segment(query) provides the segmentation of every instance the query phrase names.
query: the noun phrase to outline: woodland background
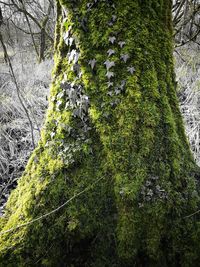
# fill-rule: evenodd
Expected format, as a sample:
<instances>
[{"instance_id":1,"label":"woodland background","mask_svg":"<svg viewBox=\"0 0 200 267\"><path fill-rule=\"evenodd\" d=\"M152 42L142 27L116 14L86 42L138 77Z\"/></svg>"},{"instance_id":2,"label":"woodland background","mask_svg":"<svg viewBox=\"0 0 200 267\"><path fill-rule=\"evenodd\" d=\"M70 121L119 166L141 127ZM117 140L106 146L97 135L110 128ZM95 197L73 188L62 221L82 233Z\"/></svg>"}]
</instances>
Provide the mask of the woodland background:
<instances>
[{"instance_id":1,"label":"woodland background","mask_svg":"<svg viewBox=\"0 0 200 267\"><path fill-rule=\"evenodd\" d=\"M40 137L40 133L48 103L49 85L51 81L51 70L53 66L53 52L54 30L56 18L55 2L52 0L4 0L0 2L0 112L0 215L2 215L5 204L11 190L16 187L17 180L21 175L32 151L35 147ZM197 164L200 165L200 50L200 1L196 0L175 0L173 7L174 39L174 56L177 85L177 91L184 120L186 132Z\"/></svg>"}]
</instances>

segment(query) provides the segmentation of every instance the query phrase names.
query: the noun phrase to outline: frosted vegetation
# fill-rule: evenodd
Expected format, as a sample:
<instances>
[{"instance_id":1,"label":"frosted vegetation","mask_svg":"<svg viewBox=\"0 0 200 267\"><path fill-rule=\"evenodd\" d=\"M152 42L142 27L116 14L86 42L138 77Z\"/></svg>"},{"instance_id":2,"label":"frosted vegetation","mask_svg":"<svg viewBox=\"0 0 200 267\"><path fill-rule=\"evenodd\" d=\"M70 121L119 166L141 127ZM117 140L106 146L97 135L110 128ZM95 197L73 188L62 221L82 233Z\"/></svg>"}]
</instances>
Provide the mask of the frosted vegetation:
<instances>
[{"instance_id":1,"label":"frosted vegetation","mask_svg":"<svg viewBox=\"0 0 200 267\"><path fill-rule=\"evenodd\" d=\"M16 181L21 175L23 171L31 152L38 141L40 137L40 130L43 122L45 111L47 107L47 97L49 92L50 76L51 70L53 63L52 59L47 59L39 64L31 52L22 52L16 51L16 54L11 57L14 71L20 91L23 102L28 112L34 128L32 130L26 112L22 106L17 94L16 87L10 76L8 67L1 62L0 90L0 175L0 206L4 206L9 193L16 185Z\"/></svg>"},{"instance_id":2,"label":"frosted vegetation","mask_svg":"<svg viewBox=\"0 0 200 267\"><path fill-rule=\"evenodd\" d=\"M31 152L37 144L40 137L40 131L47 106L47 98L49 91L51 69L53 65L52 55L53 49L55 18L56 18L54 5L55 1L49 0L34 1L2 0L0 8L0 84L0 208L0 213L4 206L10 191L16 186L16 181L21 175L23 171ZM5 60L7 52L8 56L7 63L10 62L13 69L13 73ZM3 48L2 41L7 51Z\"/></svg>"},{"instance_id":3,"label":"frosted vegetation","mask_svg":"<svg viewBox=\"0 0 200 267\"><path fill-rule=\"evenodd\" d=\"M196 161L199 166L200 164L200 67L199 69L200 63L199 56L200 52L198 46L191 46L187 47L179 48L175 54L176 69L175 67L176 77L178 84L177 92L179 97L181 112L182 112L185 124L185 129L190 143L191 149L194 155Z\"/></svg>"}]
</instances>

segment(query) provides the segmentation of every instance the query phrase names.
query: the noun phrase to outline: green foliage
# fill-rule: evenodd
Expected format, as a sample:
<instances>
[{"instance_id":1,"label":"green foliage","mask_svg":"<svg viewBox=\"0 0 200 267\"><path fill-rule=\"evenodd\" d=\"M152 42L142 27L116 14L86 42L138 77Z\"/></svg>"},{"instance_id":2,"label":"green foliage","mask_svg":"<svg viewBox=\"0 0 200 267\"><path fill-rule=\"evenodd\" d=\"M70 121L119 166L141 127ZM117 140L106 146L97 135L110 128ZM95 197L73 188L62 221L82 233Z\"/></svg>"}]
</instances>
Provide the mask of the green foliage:
<instances>
[{"instance_id":1,"label":"green foliage","mask_svg":"<svg viewBox=\"0 0 200 267\"><path fill-rule=\"evenodd\" d=\"M34 153L18 186L10 198L7 207L7 213L3 224L2 231L28 221L56 208L68 199L102 177L104 178L91 190L75 199L67 206L50 216L24 227L13 230L12 235L5 233L1 236L0 261L4 266L28 266L93 266L184 266L194 266L198 261L199 226L192 218L185 217L197 209L199 200L193 175L197 171L186 139L176 96L173 67L170 1L94 1L91 7L87 1L63 1L61 3L64 10L68 10L68 20L62 21L62 14L58 13L56 66L51 94L51 101L40 145ZM73 38L76 42L66 44L66 38ZM78 65L75 59L79 53ZM89 106L85 103L88 98ZM109 61L114 63L104 64Z\"/></svg>"}]
</instances>

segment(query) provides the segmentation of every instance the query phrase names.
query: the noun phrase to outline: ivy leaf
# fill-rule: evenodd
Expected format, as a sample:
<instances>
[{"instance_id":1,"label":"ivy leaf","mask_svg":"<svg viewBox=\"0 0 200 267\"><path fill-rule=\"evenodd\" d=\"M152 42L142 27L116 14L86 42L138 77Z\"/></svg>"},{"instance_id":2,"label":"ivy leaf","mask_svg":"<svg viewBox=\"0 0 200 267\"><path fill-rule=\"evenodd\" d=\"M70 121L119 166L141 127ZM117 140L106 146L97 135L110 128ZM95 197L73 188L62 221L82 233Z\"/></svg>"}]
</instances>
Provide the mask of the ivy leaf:
<instances>
[{"instance_id":1,"label":"ivy leaf","mask_svg":"<svg viewBox=\"0 0 200 267\"><path fill-rule=\"evenodd\" d=\"M113 49L109 49L107 52L109 57L114 54L115 54L115 51Z\"/></svg>"},{"instance_id":2,"label":"ivy leaf","mask_svg":"<svg viewBox=\"0 0 200 267\"><path fill-rule=\"evenodd\" d=\"M79 78L80 69L80 65L76 63L73 65L72 65L71 69L74 73L75 71L75 73Z\"/></svg>"},{"instance_id":3,"label":"ivy leaf","mask_svg":"<svg viewBox=\"0 0 200 267\"><path fill-rule=\"evenodd\" d=\"M75 65L78 61L79 57L79 53L77 51L74 55L74 63Z\"/></svg>"},{"instance_id":4,"label":"ivy leaf","mask_svg":"<svg viewBox=\"0 0 200 267\"><path fill-rule=\"evenodd\" d=\"M68 28L69 33L71 33L72 28L71 24Z\"/></svg>"},{"instance_id":5,"label":"ivy leaf","mask_svg":"<svg viewBox=\"0 0 200 267\"><path fill-rule=\"evenodd\" d=\"M51 132L50 135L52 139L55 135L55 132Z\"/></svg>"},{"instance_id":6,"label":"ivy leaf","mask_svg":"<svg viewBox=\"0 0 200 267\"><path fill-rule=\"evenodd\" d=\"M152 176L151 179L154 180L158 180L160 178L157 176Z\"/></svg>"},{"instance_id":7,"label":"ivy leaf","mask_svg":"<svg viewBox=\"0 0 200 267\"><path fill-rule=\"evenodd\" d=\"M67 31L63 36L63 38L66 44L68 45L68 43L69 35Z\"/></svg>"},{"instance_id":8,"label":"ivy leaf","mask_svg":"<svg viewBox=\"0 0 200 267\"><path fill-rule=\"evenodd\" d=\"M108 70L114 66L115 66L115 62L113 61L106 60L104 63L104 65L106 65L107 70Z\"/></svg>"},{"instance_id":9,"label":"ivy leaf","mask_svg":"<svg viewBox=\"0 0 200 267\"><path fill-rule=\"evenodd\" d=\"M114 72L112 72L108 71L106 74L107 78L110 79L112 77L114 77Z\"/></svg>"},{"instance_id":10,"label":"ivy leaf","mask_svg":"<svg viewBox=\"0 0 200 267\"><path fill-rule=\"evenodd\" d=\"M68 125L67 126L66 128L68 132L70 134L73 128Z\"/></svg>"},{"instance_id":11,"label":"ivy leaf","mask_svg":"<svg viewBox=\"0 0 200 267\"><path fill-rule=\"evenodd\" d=\"M113 22L108 22L108 26L113 26Z\"/></svg>"},{"instance_id":12,"label":"ivy leaf","mask_svg":"<svg viewBox=\"0 0 200 267\"><path fill-rule=\"evenodd\" d=\"M59 102L58 100L56 104L57 110L59 110L61 105L62 105L62 101L60 99Z\"/></svg>"},{"instance_id":13,"label":"ivy leaf","mask_svg":"<svg viewBox=\"0 0 200 267\"><path fill-rule=\"evenodd\" d=\"M110 36L109 39L109 43L110 41L113 45L116 40L116 37L114 36Z\"/></svg>"},{"instance_id":14,"label":"ivy leaf","mask_svg":"<svg viewBox=\"0 0 200 267\"><path fill-rule=\"evenodd\" d=\"M117 18L117 16L116 15L112 15L112 19L114 23L115 22Z\"/></svg>"},{"instance_id":15,"label":"ivy leaf","mask_svg":"<svg viewBox=\"0 0 200 267\"><path fill-rule=\"evenodd\" d=\"M131 57L127 54L123 54L122 56L121 54L121 58L126 64L127 60Z\"/></svg>"},{"instance_id":16,"label":"ivy leaf","mask_svg":"<svg viewBox=\"0 0 200 267\"><path fill-rule=\"evenodd\" d=\"M84 98L85 102L89 103L89 97L85 95Z\"/></svg>"},{"instance_id":17,"label":"ivy leaf","mask_svg":"<svg viewBox=\"0 0 200 267\"><path fill-rule=\"evenodd\" d=\"M60 92L59 94L58 92L57 98L61 98L60 99L64 96L64 92Z\"/></svg>"},{"instance_id":18,"label":"ivy leaf","mask_svg":"<svg viewBox=\"0 0 200 267\"><path fill-rule=\"evenodd\" d=\"M124 80L122 80L120 87L121 90L123 90L126 84L126 81Z\"/></svg>"},{"instance_id":19,"label":"ivy leaf","mask_svg":"<svg viewBox=\"0 0 200 267\"><path fill-rule=\"evenodd\" d=\"M72 81L70 85L72 86L70 87L73 91L75 89L73 88L75 84L74 81L73 82Z\"/></svg>"},{"instance_id":20,"label":"ivy leaf","mask_svg":"<svg viewBox=\"0 0 200 267\"><path fill-rule=\"evenodd\" d=\"M111 92L110 90L107 94L107 95L112 96L113 94L112 90Z\"/></svg>"},{"instance_id":21,"label":"ivy leaf","mask_svg":"<svg viewBox=\"0 0 200 267\"><path fill-rule=\"evenodd\" d=\"M149 189L147 193L148 196L152 197L153 195L153 190L151 189Z\"/></svg>"},{"instance_id":22,"label":"ivy leaf","mask_svg":"<svg viewBox=\"0 0 200 267\"><path fill-rule=\"evenodd\" d=\"M147 180L145 184L147 187L151 185L152 184L151 181Z\"/></svg>"},{"instance_id":23,"label":"ivy leaf","mask_svg":"<svg viewBox=\"0 0 200 267\"><path fill-rule=\"evenodd\" d=\"M118 42L119 46L122 48L126 43L125 41L122 41Z\"/></svg>"},{"instance_id":24,"label":"ivy leaf","mask_svg":"<svg viewBox=\"0 0 200 267\"><path fill-rule=\"evenodd\" d=\"M112 87L113 86L113 82L108 81L110 82L106 83L108 84L108 88Z\"/></svg>"},{"instance_id":25,"label":"ivy leaf","mask_svg":"<svg viewBox=\"0 0 200 267\"><path fill-rule=\"evenodd\" d=\"M80 109L78 108L76 109L74 109L73 112L73 116L76 117L81 117L82 113Z\"/></svg>"},{"instance_id":26,"label":"ivy leaf","mask_svg":"<svg viewBox=\"0 0 200 267\"><path fill-rule=\"evenodd\" d=\"M73 43L74 39L72 36L70 39L69 37L68 44L70 47L71 47Z\"/></svg>"},{"instance_id":27,"label":"ivy leaf","mask_svg":"<svg viewBox=\"0 0 200 267\"><path fill-rule=\"evenodd\" d=\"M160 191L161 189L162 188L158 185L156 185L156 190Z\"/></svg>"},{"instance_id":28,"label":"ivy leaf","mask_svg":"<svg viewBox=\"0 0 200 267\"><path fill-rule=\"evenodd\" d=\"M69 90L71 88L71 84L67 82L63 81L65 82L61 82L60 87L61 85L61 89L65 90Z\"/></svg>"},{"instance_id":29,"label":"ivy leaf","mask_svg":"<svg viewBox=\"0 0 200 267\"><path fill-rule=\"evenodd\" d=\"M65 31L64 37L63 35L64 39L66 38L69 38L70 34L70 30L69 29L66 33Z\"/></svg>"},{"instance_id":30,"label":"ivy leaf","mask_svg":"<svg viewBox=\"0 0 200 267\"><path fill-rule=\"evenodd\" d=\"M89 60L88 64L90 65L93 70L95 66L97 61L95 60L97 59L91 59L93 60Z\"/></svg>"},{"instance_id":31,"label":"ivy leaf","mask_svg":"<svg viewBox=\"0 0 200 267\"><path fill-rule=\"evenodd\" d=\"M81 78L82 76L82 72L81 70L78 74L78 78Z\"/></svg>"},{"instance_id":32,"label":"ivy leaf","mask_svg":"<svg viewBox=\"0 0 200 267\"><path fill-rule=\"evenodd\" d=\"M87 3L87 7L90 8L92 5L92 3Z\"/></svg>"},{"instance_id":33,"label":"ivy leaf","mask_svg":"<svg viewBox=\"0 0 200 267\"><path fill-rule=\"evenodd\" d=\"M93 7L95 3L88 3L87 6L88 9L87 10L88 12L92 10L92 6Z\"/></svg>"},{"instance_id":34,"label":"ivy leaf","mask_svg":"<svg viewBox=\"0 0 200 267\"><path fill-rule=\"evenodd\" d=\"M131 66L132 67L129 67L127 68L130 73L133 74L135 72L135 68Z\"/></svg>"},{"instance_id":35,"label":"ivy leaf","mask_svg":"<svg viewBox=\"0 0 200 267\"><path fill-rule=\"evenodd\" d=\"M75 89L72 88L69 92L68 95L70 101L74 104L76 103L77 95Z\"/></svg>"},{"instance_id":36,"label":"ivy leaf","mask_svg":"<svg viewBox=\"0 0 200 267\"><path fill-rule=\"evenodd\" d=\"M84 95L81 97L81 103L82 109L86 112L87 112L89 104L89 100L88 96Z\"/></svg>"},{"instance_id":37,"label":"ivy leaf","mask_svg":"<svg viewBox=\"0 0 200 267\"><path fill-rule=\"evenodd\" d=\"M65 109L69 110L68 109L70 108L70 104L69 101L67 101L65 107Z\"/></svg>"},{"instance_id":38,"label":"ivy leaf","mask_svg":"<svg viewBox=\"0 0 200 267\"><path fill-rule=\"evenodd\" d=\"M115 94L117 95L121 93L121 90L118 88L115 89Z\"/></svg>"},{"instance_id":39,"label":"ivy leaf","mask_svg":"<svg viewBox=\"0 0 200 267\"><path fill-rule=\"evenodd\" d=\"M68 53L68 62L71 63L76 55L77 53L75 49L72 50L72 51Z\"/></svg>"},{"instance_id":40,"label":"ivy leaf","mask_svg":"<svg viewBox=\"0 0 200 267\"><path fill-rule=\"evenodd\" d=\"M68 46L71 46L74 40L74 38L72 37L70 37L72 27L70 26L68 29L67 33L66 31L65 34L64 33L63 38L65 42Z\"/></svg>"},{"instance_id":41,"label":"ivy leaf","mask_svg":"<svg viewBox=\"0 0 200 267\"><path fill-rule=\"evenodd\" d=\"M66 45L71 47L73 43L74 39L75 38L71 37L69 38L65 38L64 40L66 44Z\"/></svg>"},{"instance_id":42,"label":"ivy leaf","mask_svg":"<svg viewBox=\"0 0 200 267\"><path fill-rule=\"evenodd\" d=\"M70 34L70 29L68 29L68 31L64 33L63 38L64 40L68 38L69 38Z\"/></svg>"},{"instance_id":43,"label":"ivy leaf","mask_svg":"<svg viewBox=\"0 0 200 267\"><path fill-rule=\"evenodd\" d=\"M116 107L118 103L117 101L114 101L109 104L113 107Z\"/></svg>"}]
</instances>

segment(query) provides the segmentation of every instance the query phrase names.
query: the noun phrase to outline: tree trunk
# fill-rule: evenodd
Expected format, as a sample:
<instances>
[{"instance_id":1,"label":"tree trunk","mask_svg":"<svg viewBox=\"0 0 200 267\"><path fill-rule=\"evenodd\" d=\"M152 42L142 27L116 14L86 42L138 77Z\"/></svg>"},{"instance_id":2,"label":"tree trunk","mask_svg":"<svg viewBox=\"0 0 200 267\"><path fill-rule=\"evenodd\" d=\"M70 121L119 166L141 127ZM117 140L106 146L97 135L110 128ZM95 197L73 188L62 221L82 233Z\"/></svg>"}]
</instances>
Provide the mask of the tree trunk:
<instances>
[{"instance_id":1,"label":"tree trunk","mask_svg":"<svg viewBox=\"0 0 200 267\"><path fill-rule=\"evenodd\" d=\"M120 266L199 266L199 230L197 222L198 216L188 216L198 210L199 200L195 178L197 171L185 134L176 96L172 53L173 49L171 19L171 0L95 0L90 3L86 1L60 0L57 4L58 13L55 42L56 55L49 107L45 124L38 147L33 153L24 174L9 199L5 216L1 218L0 253L0 266L94 266L99 267Z\"/></svg>"}]
</instances>

